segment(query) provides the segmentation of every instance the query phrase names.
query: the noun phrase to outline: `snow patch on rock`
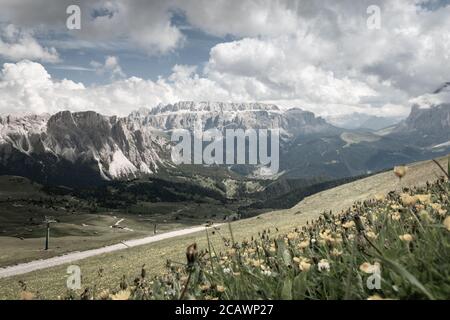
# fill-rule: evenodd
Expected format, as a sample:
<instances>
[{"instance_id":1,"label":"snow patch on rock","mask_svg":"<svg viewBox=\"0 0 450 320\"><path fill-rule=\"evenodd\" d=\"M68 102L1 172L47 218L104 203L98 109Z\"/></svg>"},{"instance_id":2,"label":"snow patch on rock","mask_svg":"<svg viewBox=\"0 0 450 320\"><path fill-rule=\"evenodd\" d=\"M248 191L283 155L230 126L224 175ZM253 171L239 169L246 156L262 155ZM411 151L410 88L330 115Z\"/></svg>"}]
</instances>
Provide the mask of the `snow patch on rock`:
<instances>
[{"instance_id":1,"label":"snow patch on rock","mask_svg":"<svg viewBox=\"0 0 450 320\"><path fill-rule=\"evenodd\" d=\"M109 165L109 175L115 178L127 177L131 175L135 175L135 174L138 170L124 155L121 150L116 150L118 151L115 151L112 157L112 161Z\"/></svg>"}]
</instances>

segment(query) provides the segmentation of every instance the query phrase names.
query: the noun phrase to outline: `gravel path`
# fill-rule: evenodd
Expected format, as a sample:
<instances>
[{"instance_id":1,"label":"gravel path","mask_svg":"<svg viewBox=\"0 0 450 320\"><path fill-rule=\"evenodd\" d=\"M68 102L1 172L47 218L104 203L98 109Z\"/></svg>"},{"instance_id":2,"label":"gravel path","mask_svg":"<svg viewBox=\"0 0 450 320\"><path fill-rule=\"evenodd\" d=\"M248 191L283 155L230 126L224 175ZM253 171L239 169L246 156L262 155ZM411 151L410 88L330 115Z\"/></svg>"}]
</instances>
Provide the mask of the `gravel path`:
<instances>
[{"instance_id":1,"label":"gravel path","mask_svg":"<svg viewBox=\"0 0 450 320\"><path fill-rule=\"evenodd\" d=\"M0 268L0 278L4 278L27 273L38 270L60 265L69 263L90 257L106 253L112 252L142 245L148 244L166 239L189 234L205 230L205 226L198 226L172 231L143 238L124 241L117 244L79 252L80 251L69 253L64 255L41 260L37 260L8 267ZM211 227L216 227L220 225L215 225Z\"/></svg>"}]
</instances>

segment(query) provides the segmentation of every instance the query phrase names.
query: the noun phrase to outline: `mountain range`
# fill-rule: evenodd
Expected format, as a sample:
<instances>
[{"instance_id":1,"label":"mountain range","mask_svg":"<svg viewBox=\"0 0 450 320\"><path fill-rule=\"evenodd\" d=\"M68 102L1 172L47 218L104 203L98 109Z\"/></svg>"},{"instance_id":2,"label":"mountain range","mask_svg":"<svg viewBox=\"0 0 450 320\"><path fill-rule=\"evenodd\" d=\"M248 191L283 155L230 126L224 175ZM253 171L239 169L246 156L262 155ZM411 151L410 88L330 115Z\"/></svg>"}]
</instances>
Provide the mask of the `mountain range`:
<instances>
[{"instance_id":1,"label":"mountain range","mask_svg":"<svg viewBox=\"0 0 450 320\"><path fill-rule=\"evenodd\" d=\"M450 104L443 103L426 108L414 105L409 116L399 123L380 130L346 129L335 126L310 112L299 109L283 110L272 104L249 103L195 102L179 102L174 104L160 105L152 109L140 109L125 117L105 116L92 111L80 112L63 111L52 115L0 116L0 175L21 175L43 183L71 186L85 186L116 179L131 179L154 175L162 171L169 173L176 168L170 157L170 133L176 129L193 129L200 119L205 130L211 128L222 130L226 128L244 129L279 128L281 136L280 147L280 175L289 178L317 178L334 179L359 175L382 170L398 164L416 161L448 153L450 149ZM225 166L224 170L232 170L248 177L258 178L258 167L254 165Z\"/></svg>"}]
</instances>

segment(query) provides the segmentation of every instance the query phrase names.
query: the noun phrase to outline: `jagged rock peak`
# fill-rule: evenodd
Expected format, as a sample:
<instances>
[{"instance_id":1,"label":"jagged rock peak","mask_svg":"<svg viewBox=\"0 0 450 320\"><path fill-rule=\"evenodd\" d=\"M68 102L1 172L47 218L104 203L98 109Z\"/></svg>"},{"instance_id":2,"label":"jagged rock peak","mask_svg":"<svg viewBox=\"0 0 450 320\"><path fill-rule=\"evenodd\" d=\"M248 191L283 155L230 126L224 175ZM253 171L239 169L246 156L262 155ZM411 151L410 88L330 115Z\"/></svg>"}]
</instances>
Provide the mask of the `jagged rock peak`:
<instances>
[{"instance_id":1,"label":"jagged rock peak","mask_svg":"<svg viewBox=\"0 0 450 320\"><path fill-rule=\"evenodd\" d=\"M164 105L160 104L150 111L150 114L175 113L173 112L199 112L203 111L208 112L228 112L251 111L259 110L264 111L280 111L280 108L273 104L255 103L239 103L217 102L209 102L205 101L201 102L185 101L181 101L174 104L170 104Z\"/></svg>"}]
</instances>

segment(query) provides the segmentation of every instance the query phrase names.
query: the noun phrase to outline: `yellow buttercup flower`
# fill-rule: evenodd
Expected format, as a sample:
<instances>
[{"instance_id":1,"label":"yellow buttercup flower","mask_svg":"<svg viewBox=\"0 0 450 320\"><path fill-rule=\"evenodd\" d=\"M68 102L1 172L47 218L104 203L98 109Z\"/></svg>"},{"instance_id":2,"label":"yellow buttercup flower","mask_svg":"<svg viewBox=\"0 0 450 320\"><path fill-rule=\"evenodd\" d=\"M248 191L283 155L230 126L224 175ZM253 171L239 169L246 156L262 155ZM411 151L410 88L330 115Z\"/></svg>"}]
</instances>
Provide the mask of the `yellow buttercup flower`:
<instances>
[{"instance_id":1,"label":"yellow buttercup flower","mask_svg":"<svg viewBox=\"0 0 450 320\"><path fill-rule=\"evenodd\" d=\"M378 237L377 234L376 234L372 231L368 231L366 234L368 238L375 239Z\"/></svg>"},{"instance_id":2,"label":"yellow buttercup flower","mask_svg":"<svg viewBox=\"0 0 450 320\"><path fill-rule=\"evenodd\" d=\"M261 260L255 259L257 260L253 260L252 262L253 266L258 268L259 267L261 266Z\"/></svg>"},{"instance_id":3,"label":"yellow buttercup flower","mask_svg":"<svg viewBox=\"0 0 450 320\"><path fill-rule=\"evenodd\" d=\"M129 300L130 296L131 296L131 292L128 290L122 290L117 293L113 295L111 295L111 299L114 300Z\"/></svg>"},{"instance_id":4,"label":"yellow buttercup flower","mask_svg":"<svg viewBox=\"0 0 450 320\"><path fill-rule=\"evenodd\" d=\"M362 272L366 273L371 274L378 270L378 272L381 268L381 265L377 262L373 263L375 264L370 264L369 262L365 262L359 266L359 268Z\"/></svg>"},{"instance_id":5,"label":"yellow buttercup flower","mask_svg":"<svg viewBox=\"0 0 450 320\"><path fill-rule=\"evenodd\" d=\"M437 211L442 208L441 205L442 204L435 203L431 203L430 205L433 209Z\"/></svg>"},{"instance_id":6,"label":"yellow buttercup flower","mask_svg":"<svg viewBox=\"0 0 450 320\"><path fill-rule=\"evenodd\" d=\"M431 194L419 194L415 195L415 198L419 201L424 204L428 204L431 203Z\"/></svg>"},{"instance_id":7,"label":"yellow buttercup flower","mask_svg":"<svg viewBox=\"0 0 450 320\"><path fill-rule=\"evenodd\" d=\"M298 236L298 234L294 232L292 232L288 234L287 237L289 240L293 240L297 238Z\"/></svg>"},{"instance_id":8,"label":"yellow buttercup flower","mask_svg":"<svg viewBox=\"0 0 450 320\"><path fill-rule=\"evenodd\" d=\"M308 258L300 257L294 257L293 260L295 262L299 265L299 269L302 271L307 271L310 269L311 265L310 261Z\"/></svg>"},{"instance_id":9,"label":"yellow buttercup flower","mask_svg":"<svg viewBox=\"0 0 450 320\"><path fill-rule=\"evenodd\" d=\"M308 271L311 267L311 263L309 263L307 259L302 261L301 261L299 265L300 270L303 271Z\"/></svg>"},{"instance_id":10,"label":"yellow buttercup flower","mask_svg":"<svg viewBox=\"0 0 450 320\"><path fill-rule=\"evenodd\" d=\"M415 197L405 193L404 193L400 195L401 201L404 206L410 206L416 204L418 200L419 199Z\"/></svg>"},{"instance_id":11,"label":"yellow buttercup flower","mask_svg":"<svg viewBox=\"0 0 450 320\"><path fill-rule=\"evenodd\" d=\"M221 293L225 291L225 287L221 286L222 285L217 285L216 290Z\"/></svg>"},{"instance_id":12,"label":"yellow buttercup flower","mask_svg":"<svg viewBox=\"0 0 450 320\"><path fill-rule=\"evenodd\" d=\"M414 238L413 237L411 234L403 234L405 235L401 235L400 234L399 239L405 242L409 242L413 241Z\"/></svg>"},{"instance_id":13,"label":"yellow buttercup flower","mask_svg":"<svg viewBox=\"0 0 450 320\"><path fill-rule=\"evenodd\" d=\"M309 240L305 240L301 242L298 244L298 247L302 249L303 249L309 246L310 242Z\"/></svg>"},{"instance_id":14,"label":"yellow buttercup flower","mask_svg":"<svg viewBox=\"0 0 450 320\"><path fill-rule=\"evenodd\" d=\"M405 166L395 166L394 169L394 174L400 179L401 179L405 176L407 171L407 167Z\"/></svg>"},{"instance_id":15,"label":"yellow buttercup flower","mask_svg":"<svg viewBox=\"0 0 450 320\"><path fill-rule=\"evenodd\" d=\"M33 300L34 298L34 294L32 292L26 291L22 291L20 294L20 299L23 300Z\"/></svg>"},{"instance_id":16,"label":"yellow buttercup flower","mask_svg":"<svg viewBox=\"0 0 450 320\"><path fill-rule=\"evenodd\" d=\"M98 296L98 299L102 300L106 300L109 299L110 295L109 290L107 289L105 289L101 291Z\"/></svg>"},{"instance_id":17,"label":"yellow buttercup flower","mask_svg":"<svg viewBox=\"0 0 450 320\"><path fill-rule=\"evenodd\" d=\"M401 218L401 214L399 212L395 212L390 215L392 220L397 221L399 221Z\"/></svg>"},{"instance_id":18,"label":"yellow buttercup flower","mask_svg":"<svg viewBox=\"0 0 450 320\"><path fill-rule=\"evenodd\" d=\"M332 256L337 257L341 255L342 255L343 251L339 250L336 248L334 248L331 252L331 254Z\"/></svg>"},{"instance_id":19,"label":"yellow buttercup flower","mask_svg":"<svg viewBox=\"0 0 450 320\"><path fill-rule=\"evenodd\" d=\"M447 214L447 210L445 209L440 209L439 208L438 213L440 216L445 216Z\"/></svg>"},{"instance_id":20,"label":"yellow buttercup flower","mask_svg":"<svg viewBox=\"0 0 450 320\"><path fill-rule=\"evenodd\" d=\"M202 291L206 291L210 289L210 285L208 284L203 284L205 285L200 285L200 290Z\"/></svg>"},{"instance_id":21,"label":"yellow buttercup flower","mask_svg":"<svg viewBox=\"0 0 450 320\"><path fill-rule=\"evenodd\" d=\"M446 229L450 231L450 216L449 216L445 218L443 222L443 223L446 228Z\"/></svg>"},{"instance_id":22,"label":"yellow buttercup flower","mask_svg":"<svg viewBox=\"0 0 450 320\"><path fill-rule=\"evenodd\" d=\"M355 225L354 221L352 220L353 221L349 221L341 225L345 228L348 229L354 227Z\"/></svg>"}]
</instances>

